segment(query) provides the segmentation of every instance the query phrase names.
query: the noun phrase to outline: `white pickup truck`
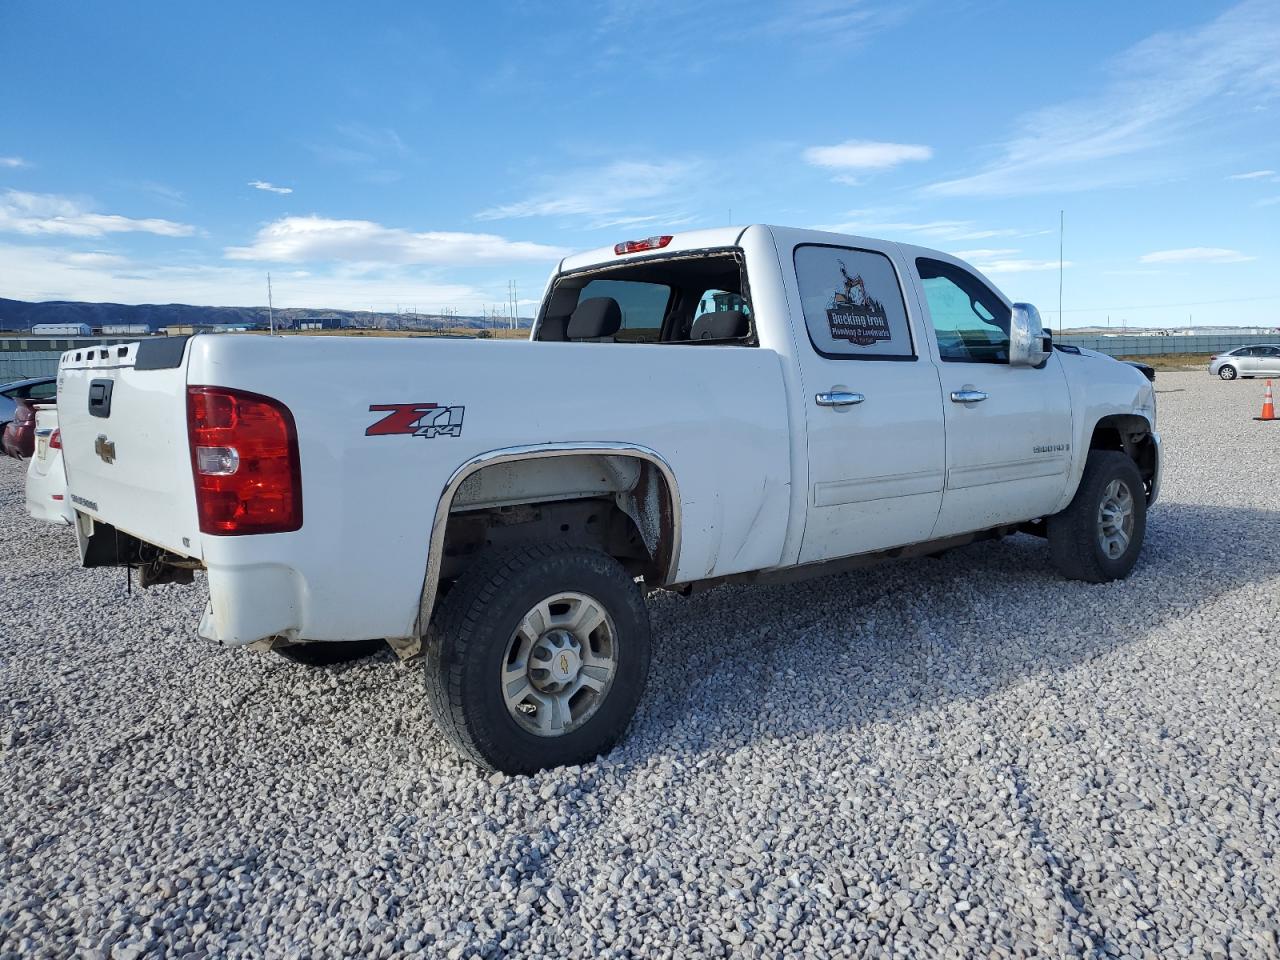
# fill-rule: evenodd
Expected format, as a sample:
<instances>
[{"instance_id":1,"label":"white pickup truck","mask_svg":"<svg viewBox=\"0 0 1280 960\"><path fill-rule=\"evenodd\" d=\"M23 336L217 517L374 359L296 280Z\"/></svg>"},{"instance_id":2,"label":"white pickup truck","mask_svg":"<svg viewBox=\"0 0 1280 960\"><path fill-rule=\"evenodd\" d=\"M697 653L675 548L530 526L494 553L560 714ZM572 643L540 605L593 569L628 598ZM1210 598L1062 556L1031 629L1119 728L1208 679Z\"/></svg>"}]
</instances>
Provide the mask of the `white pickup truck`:
<instances>
[{"instance_id":1,"label":"white pickup truck","mask_svg":"<svg viewBox=\"0 0 1280 960\"><path fill-rule=\"evenodd\" d=\"M425 653L428 697L444 735L476 762L513 773L586 760L609 748L623 732L642 695L651 651L643 588L685 589L845 570L871 561L927 554L1020 531L1047 537L1047 554L1065 576L1098 582L1127 576L1141 550L1147 509L1159 492L1160 452L1153 385L1135 369L1098 353L1051 345L1033 306L1011 303L968 264L936 251L866 238L760 225L649 238L570 257L554 270L529 341L203 335L70 350L60 359L58 405L68 483L84 565L131 565L145 584L207 576L209 597L199 636L318 662L361 641L384 640L403 657Z\"/></svg>"}]
</instances>

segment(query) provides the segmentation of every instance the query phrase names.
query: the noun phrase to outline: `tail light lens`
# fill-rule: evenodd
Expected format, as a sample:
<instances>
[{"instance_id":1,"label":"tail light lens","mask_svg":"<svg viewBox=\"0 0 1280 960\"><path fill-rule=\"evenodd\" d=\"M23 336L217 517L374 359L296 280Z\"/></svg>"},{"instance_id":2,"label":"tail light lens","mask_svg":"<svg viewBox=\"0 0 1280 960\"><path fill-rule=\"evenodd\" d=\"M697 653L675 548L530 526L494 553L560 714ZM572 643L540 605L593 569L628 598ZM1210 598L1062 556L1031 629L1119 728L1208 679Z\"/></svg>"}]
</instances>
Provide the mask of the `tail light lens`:
<instances>
[{"instance_id":1,"label":"tail light lens","mask_svg":"<svg viewBox=\"0 0 1280 960\"><path fill-rule=\"evenodd\" d=\"M218 387L192 386L188 388L188 432L200 530L211 535L241 535L287 532L301 528L303 519L300 468L295 421L287 407L277 400L249 392Z\"/></svg>"},{"instance_id":2,"label":"tail light lens","mask_svg":"<svg viewBox=\"0 0 1280 960\"><path fill-rule=\"evenodd\" d=\"M60 435L60 429L55 429L51 435L48 445L50 449L61 449L62 447Z\"/></svg>"}]
</instances>

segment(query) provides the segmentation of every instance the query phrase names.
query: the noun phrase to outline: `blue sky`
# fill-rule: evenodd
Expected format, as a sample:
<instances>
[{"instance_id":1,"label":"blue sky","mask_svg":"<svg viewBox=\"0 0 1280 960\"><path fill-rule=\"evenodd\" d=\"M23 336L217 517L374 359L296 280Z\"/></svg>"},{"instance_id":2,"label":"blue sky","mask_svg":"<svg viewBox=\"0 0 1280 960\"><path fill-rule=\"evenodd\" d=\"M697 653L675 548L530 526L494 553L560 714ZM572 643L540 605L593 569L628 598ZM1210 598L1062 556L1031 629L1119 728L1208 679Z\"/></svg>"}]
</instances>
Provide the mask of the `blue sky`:
<instances>
[{"instance_id":1,"label":"blue sky","mask_svg":"<svg viewBox=\"0 0 1280 960\"><path fill-rule=\"evenodd\" d=\"M755 222L827 227L940 247L979 264L1013 299L1033 300L1056 326L1059 209L1066 215L1065 324L1280 323L1280 3L1032 4L991 0L797 0L788 4L682 0L609 2L113 4L8 0L0 11L0 297L261 305L270 270L278 306L475 311L505 301L508 279L531 301L562 253L681 228Z\"/></svg>"}]
</instances>

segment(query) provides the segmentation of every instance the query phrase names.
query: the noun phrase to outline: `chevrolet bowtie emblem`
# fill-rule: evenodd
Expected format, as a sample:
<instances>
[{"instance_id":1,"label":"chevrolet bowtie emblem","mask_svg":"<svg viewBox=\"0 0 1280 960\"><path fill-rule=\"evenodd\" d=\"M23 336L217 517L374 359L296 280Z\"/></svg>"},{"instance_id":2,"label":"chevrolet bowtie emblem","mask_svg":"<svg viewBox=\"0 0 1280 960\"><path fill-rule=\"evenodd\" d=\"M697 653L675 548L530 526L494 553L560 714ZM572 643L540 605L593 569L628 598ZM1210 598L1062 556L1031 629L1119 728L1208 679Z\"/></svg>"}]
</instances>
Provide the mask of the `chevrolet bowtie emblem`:
<instances>
[{"instance_id":1,"label":"chevrolet bowtie emblem","mask_svg":"<svg viewBox=\"0 0 1280 960\"><path fill-rule=\"evenodd\" d=\"M106 435L98 435L95 442L95 451L103 462L109 464L113 463L116 455L116 451L114 442L107 439Z\"/></svg>"}]
</instances>

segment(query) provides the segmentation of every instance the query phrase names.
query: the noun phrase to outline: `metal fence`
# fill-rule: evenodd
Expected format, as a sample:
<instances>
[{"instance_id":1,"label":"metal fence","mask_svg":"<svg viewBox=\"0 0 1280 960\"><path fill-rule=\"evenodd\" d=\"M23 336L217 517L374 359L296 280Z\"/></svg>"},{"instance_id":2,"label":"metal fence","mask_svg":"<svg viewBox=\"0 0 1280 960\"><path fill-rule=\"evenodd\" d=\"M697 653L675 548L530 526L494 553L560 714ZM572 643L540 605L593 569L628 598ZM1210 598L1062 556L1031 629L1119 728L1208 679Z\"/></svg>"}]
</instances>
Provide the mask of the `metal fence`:
<instances>
[{"instance_id":1,"label":"metal fence","mask_svg":"<svg viewBox=\"0 0 1280 960\"><path fill-rule=\"evenodd\" d=\"M1280 342L1280 335L1209 335L1163 336L1156 335L1090 336L1064 335L1055 338L1055 342L1077 346L1116 356L1152 356L1178 354L1215 354L1254 343L1271 342Z\"/></svg>"},{"instance_id":2,"label":"metal fence","mask_svg":"<svg viewBox=\"0 0 1280 960\"><path fill-rule=\"evenodd\" d=\"M24 352L0 351L0 383L41 376L53 376L56 372L61 353L57 351L36 351Z\"/></svg>"},{"instance_id":3,"label":"metal fence","mask_svg":"<svg viewBox=\"0 0 1280 960\"><path fill-rule=\"evenodd\" d=\"M1066 335L1055 339L1059 342L1094 350L1114 356L1154 356L1176 354L1209 354L1222 352L1253 343L1265 342L1280 343L1280 335L1273 335L1103 336L1082 336ZM128 342L130 338L0 338L0 383L18 379L55 374L61 352L72 347Z\"/></svg>"}]
</instances>

